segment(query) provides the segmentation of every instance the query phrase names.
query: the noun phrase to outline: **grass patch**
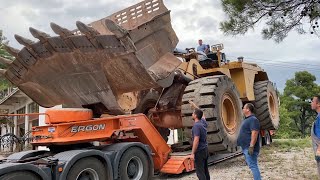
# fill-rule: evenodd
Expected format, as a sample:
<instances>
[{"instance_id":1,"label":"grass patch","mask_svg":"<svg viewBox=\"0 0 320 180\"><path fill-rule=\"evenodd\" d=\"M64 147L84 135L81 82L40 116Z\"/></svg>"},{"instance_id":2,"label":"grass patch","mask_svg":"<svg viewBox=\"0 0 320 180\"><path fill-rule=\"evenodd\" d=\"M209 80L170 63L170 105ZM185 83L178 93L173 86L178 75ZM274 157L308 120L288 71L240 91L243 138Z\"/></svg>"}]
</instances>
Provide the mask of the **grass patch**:
<instances>
[{"instance_id":1,"label":"grass patch","mask_svg":"<svg viewBox=\"0 0 320 180\"><path fill-rule=\"evenodd\" d=\"M308 138L298 139L273 139L272 145L276 147L285 148L291 148L295 147L302 148L311 147L312 143L311 144L311 139L309 136Z\"/></svg>"},{"instance_id":2,"label":"grass patch","mask_svg":"<svg viewBox=\"0 0 320 180\"><path fill-rule=\"evenodd\" d=\"M298 139L273 139L273 142L272 142L270 147L273 148L286 151L295 150L297 150L312 147L312 144L311 139L309 136L308 138Z\"/></svg>"}]
</instances>

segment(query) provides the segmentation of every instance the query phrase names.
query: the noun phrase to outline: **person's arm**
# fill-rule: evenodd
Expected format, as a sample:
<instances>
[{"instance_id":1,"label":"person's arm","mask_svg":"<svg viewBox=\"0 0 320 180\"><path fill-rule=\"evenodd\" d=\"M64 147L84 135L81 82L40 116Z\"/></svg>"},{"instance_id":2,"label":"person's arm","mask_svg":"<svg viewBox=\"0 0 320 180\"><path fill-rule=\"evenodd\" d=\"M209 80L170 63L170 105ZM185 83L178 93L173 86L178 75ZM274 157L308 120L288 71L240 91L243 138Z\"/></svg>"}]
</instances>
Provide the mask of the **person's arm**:
<instances>
[{"instance_id":1,"label":"person's arm","mask_svg":"<svg viewBox=\"0 0 320 180\"><path fill-rule=\"evenodd\" d=\"M197 150L199 143L199 141L200 137L198 136L194 136L193 144L192 148L191 159L194 159L194 156Z\"/></svg>"},{"instance_id":2,"label":"person's arm","mask_svg":"<svg viewBox=\"0 0 320 180\"><path fill-rule=\"evenodd\" d=\"M190 106L191 104L192 109L200 109L193 101L189 100ZM205 119L205 114L203 111L203 114L202 118Z\"/></svg>"},{"instance_id":3,"label":"person's arm","mask_svg":"<svg viewBox=\"0 0 320 180\"><path fill-rule=\"evenodd\" d=\"M320 145L318 145L316 153L317 154L315 155L320 157Z\"/></svg>"},{"instance_id":4,"label":"person's arm","mask_svg":"<svg viewBox=\"0 0 320 180\"><path fill-rule=\"evenodd\" d=\"M248 151L249 155L253 155L254 151L255 144L256 144L259 133L260 132L256 130L252 130L251 133L251 138L250 145Z\"/></svg>"},{"instance_id":5,"label":"person's arm","mask_svg":"<svg viewBox=\"0 0 320 180\"><path fill-rule=\"evenodd\" d=\"M259 135L259 131L254 130L252 131L251 132L251 138L250 147L254 147L257 141L258 135Z\"/></svg>"},{"instance_id":6,"label":"person's arm","mask_svg":"<svg viewBox=\"0 0 320 180\"><path fill-rule=\"evenodd\" d=\"M192 109L199 109L199 108L193 101L189 100L189 104L191 105Z\"/></svg>"},{"instance_id":7,"label":"person's arm","mask_svg":"<svg viewBox=\"0 0 320 180\"><path fill-rule=\"evenodd\" d=\"M314 131L316 131L316 135L319 139L320 137L319 138L320 133L320 118L318 117L315 122L314 125ZM316 152L316 156L319 156L320 158L320 145L318 145L317 148Z\"/></svg>"},{"instance_id":8,"label":"person's arm","mask_svg":"<svg viewBox=\"0 0 320 180\"><path fill-rule=\"evenodd\" d=\"M251 135L251 139L248 153L250 154L248 155L252 155L254 151L255 144L256 144L260 129L260 124L258 119L254 118L255 119L251 119L252 121L250 124Z\"/></svg>"},{"instance_id":9,"label":"person's arm","mask_svg":"<svg viewBox=\"0 0 320 180\"><path fill-rule=\"evenodd\" d=\"M204 54L208 54L209 53L209 49L208 45L204 46L206 47L204 52L206 53Z\"/></svg>"},{"instance_id":10,"label":"person's arm","mask_svg":"<svg viewBox=\"0 0 320 180\"><path fill-rule=\"evenodd\" d=\"M193 139L192 151L190 157L192 159L194 159L195 154L198 148L200 137L200 131L201 131L199 126L198 125L194 125L192 129Z\"/></svg>"}]
</instances>

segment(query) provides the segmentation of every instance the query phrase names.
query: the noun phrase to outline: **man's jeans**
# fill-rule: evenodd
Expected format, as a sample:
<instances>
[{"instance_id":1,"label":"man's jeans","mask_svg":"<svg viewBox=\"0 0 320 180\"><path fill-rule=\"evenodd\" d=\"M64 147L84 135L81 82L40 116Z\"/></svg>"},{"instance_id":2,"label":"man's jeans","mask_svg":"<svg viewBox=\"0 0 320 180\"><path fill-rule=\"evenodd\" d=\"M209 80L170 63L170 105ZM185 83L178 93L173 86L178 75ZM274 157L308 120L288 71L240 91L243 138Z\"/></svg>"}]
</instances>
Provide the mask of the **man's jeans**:
<instances>
[{"instance_id":1,"label":"man's jeans","mask_svg":"<svg viewBox=\"0 0 320 180\"><path fill-rule=\"evenodd\" d=\"M250 169L251 169L254 179L255 180L261 180L261 177L258 165L258 160L257 162L258 154L260 153L254 152L253 155L249 155L248 149L243 149L242 151L245 157L246 162Z\"/></svg>"},{"instance_id":2,"label":"man's jeans","mask_svg":"<svg viewBox=\"0 0 320 180\"><path fill-rule=\"evenodd\" d=\"M195 161L196 173L199 180L210 180L210 177L208 169L208 149L206 146L206 148L195 153Z\"/></svg>"}]
</instances>

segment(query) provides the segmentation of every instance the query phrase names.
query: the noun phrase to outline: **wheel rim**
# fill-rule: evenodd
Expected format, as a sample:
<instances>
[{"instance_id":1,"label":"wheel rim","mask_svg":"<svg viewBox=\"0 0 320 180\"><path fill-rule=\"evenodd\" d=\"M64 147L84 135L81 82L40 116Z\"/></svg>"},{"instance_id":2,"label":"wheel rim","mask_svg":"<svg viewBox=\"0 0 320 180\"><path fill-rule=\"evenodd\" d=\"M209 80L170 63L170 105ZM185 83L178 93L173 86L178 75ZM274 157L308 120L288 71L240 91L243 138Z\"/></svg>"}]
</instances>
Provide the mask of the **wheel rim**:
<instances>
[{"instance_id":1,"label":"wheel rim","mask_svg":"<svg viewBox=\"0 0 320 180\"><path fill-rule=\"evenodd\" d=\"M128 178L131 180L137 180L141 179L143 172L143 165L141 159L135 156L133 157L128 161L127 166L127 170Z\"/></svg>"},{"instance_id":2,"label":"wheel rim","mask_svg":"<svg viewBox=\"0 0 320 180\"><path fill-rule=\"evenodd\" d=\"M236 131L236 120L237 116L236 115L235 106L233 100L229 94L227 93L223 95L222 102L222 118L224 126L229 134L234 134Z\"/></svg>"},{"instance_id":3,"label":"wheel rim","mask_svg":"<svg viewBox=\"0 0 320 180\"><path fill-rule=\"evenodd\" d=\"M275 99L272 93L269 93L268 96L268 104L271 117L273 120L276 116L276 104Z\"/></svg>"},{"instance_id":4,"label":"wheel rim","mask_svg":"<svg viewBox=\"0 0 320 180\"><path fill-rule=\"evenodd\" d=\"M99 176L97 172L93 169L91 168L87 168L83 170L78 174L78 175L76 179L77 180L99 180Z\"/></svg>"}]
</instances>

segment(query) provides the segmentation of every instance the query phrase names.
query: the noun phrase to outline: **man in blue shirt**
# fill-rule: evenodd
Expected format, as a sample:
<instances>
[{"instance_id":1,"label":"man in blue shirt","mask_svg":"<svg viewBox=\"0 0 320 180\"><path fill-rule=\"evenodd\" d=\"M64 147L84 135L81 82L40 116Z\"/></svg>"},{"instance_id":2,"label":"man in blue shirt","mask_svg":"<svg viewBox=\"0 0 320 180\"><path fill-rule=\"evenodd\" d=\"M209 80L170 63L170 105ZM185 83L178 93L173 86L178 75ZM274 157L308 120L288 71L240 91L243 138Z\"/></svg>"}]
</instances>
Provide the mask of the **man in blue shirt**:
<instances>
[{"instance_id":1,"label":"man in blue shirt","mask_svg":"<svg viewBox=\"0 0 320 180\"><path fill-rule=\"evenodd\" d=\"M253 174L254 180L261 180L261 177L258 165L258 157L260 149L259 140L260 123L253 113L254 111L254 106L252 103L248 103L244 105L243 110L243 114L245 115L245 119L243 120L240 128L240 132L237 141L239 146L241 146L246 162Z\"/></svg>"},{"instance_id":2,"label":"man in blue shirt","mask_svg":"<svg viewBox=\"0 0 320 180\"><path fill-rule=\"evenodd\" d=\"M317 162L318 174L320 177L320 146L319 142L320 138L320 95L313 97L311 104L311 109L315 110L317 112L317 116L313 126L312 132L311 132L313 143L315 153L315 157Z\"/></svg>"},{"instance_id":3,"label":"man in blue shirt","mask_svg":"<svg viewBox=\"0 0 320 180\"><path fill-rule=\"evenodd\" d=\"M199 46L197 47L197 51L201 51L207 54L209 51L208 45L204 44L203 43L201 39L199 39L198 42Z\"/></svg>"},{"instance_id":4,"label":"man in blue shirt","mask_svg":"<svg viewBox=\"0 0 320 180\"><path fill-rule=\"evenodd\" d=\"M192 147L192 152L190 156L191 159L194 159L196 170L197 177L201 180L210 180L210 177L208 169L208 154L207 135L207 127L208 125L204 117L203 112L191 101L188 102L195 108L192 117L195 122L192 128L192 138L193 142Z\"/></svg>"}]
</instances>

